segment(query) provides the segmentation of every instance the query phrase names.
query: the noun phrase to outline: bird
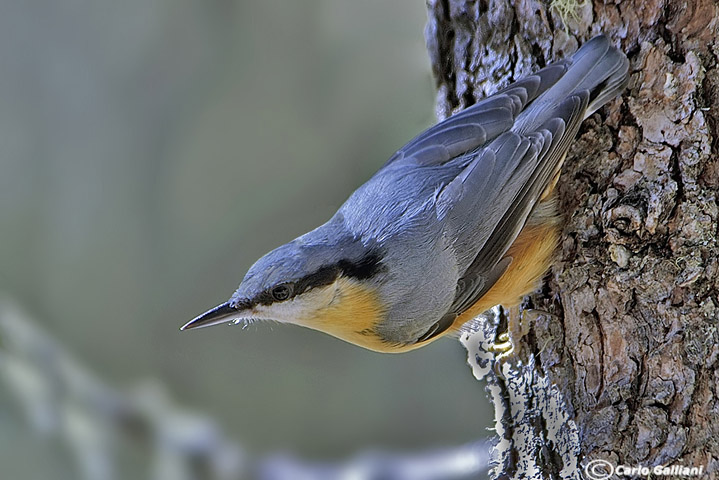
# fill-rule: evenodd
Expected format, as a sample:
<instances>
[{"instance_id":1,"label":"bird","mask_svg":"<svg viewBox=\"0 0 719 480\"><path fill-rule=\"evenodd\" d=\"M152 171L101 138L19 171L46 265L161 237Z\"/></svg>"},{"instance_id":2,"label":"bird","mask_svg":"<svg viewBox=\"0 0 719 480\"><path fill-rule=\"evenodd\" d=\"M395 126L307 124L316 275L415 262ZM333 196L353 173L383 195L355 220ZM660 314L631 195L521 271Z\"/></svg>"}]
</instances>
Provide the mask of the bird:
<instances>
[{"instance_id":1,"label":"bird","mask_svg":"<svg viewBox=\"0 0 719 480\"><path fill-rule=\"evenodd\" d=\"M355 190L327 222L266 254L250 267L231 299L187 322L181 331L225 323L244 324L267 320L308 327L376 352L401 353L427 345L445 335L459 332L463 325L496 305L512 306L536 289L553 262L561 230L555 190L562 164L583 120L622 92L628 83L628 58L602 34L584 43L572 56L548 65L425 130L393 154L371 178Z\"/></svg>"}]
</instances>

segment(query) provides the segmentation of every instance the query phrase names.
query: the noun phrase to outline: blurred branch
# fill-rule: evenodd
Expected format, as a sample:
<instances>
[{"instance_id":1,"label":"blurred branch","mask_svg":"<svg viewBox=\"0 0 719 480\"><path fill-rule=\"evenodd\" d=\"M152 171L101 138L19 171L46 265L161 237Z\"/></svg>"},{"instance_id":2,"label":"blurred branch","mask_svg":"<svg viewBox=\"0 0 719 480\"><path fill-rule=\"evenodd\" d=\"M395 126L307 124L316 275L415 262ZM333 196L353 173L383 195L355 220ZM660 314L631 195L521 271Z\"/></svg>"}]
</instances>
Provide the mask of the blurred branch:
<instances>
[{"instance_id":1,"label":"blurred branch","mask_svg":"<svg viewBox=\"0 0 719 480\"><path fill-rule=\"evenodd\" d=\"M366 452L347 462L339 464L311 463L286 455L273 455L261 463L258 476L263 480L320 480L355 479L427 480L477 479L479 474L486 476L489 466L489 442L478 442L462 446L416 454L398 455L381 452Z\"/></svg>"},{"instance_id":2,"label":"blurred branch","mask_svg":"<svg viewBox=\"0 0 719 480\"><path fill-rule=\"evenodd\" d=\"M129 438L144 442L151 457L150 478L178 480L200 478L223 480L240 478L245 465L243 451L238 445L224 437L215 423L205 416L175 407L158 383L148 381L130 394L124 394L108 386L90 372L36 325L13 303L0 299L0 377L17 400L30 423L38 432L65 442L73 453L84 478L98 480L124 478L116 461L117 441Z\"/></svg>"},{"instance_id":3,"label":"blurred branch","mask_svg":"<svg viewBox=\"0 0 719 480\"><path fill-rule=\"evenodd\" d=\"M158 382L146 382L129 394L112 388L91 373L12 302L0 297L0 379L14 397L31 425L37 432L65 443L73 454L83 478L90 480L110 480L129 477L118 459L122 441L140 444L149 457L148 477L157 480L183 480L200 479L223 480L246 478L251 474L265 480L341 479L434 480L475 478L488 470L489 446L484 443L474 443L458 447L407 455L399 455L376 452L363 453L344 463L311 463L286 455L274 455L251 463L242 448L222 433L216 422L205 415L188 411L176 406Z\"/></svg>"}]
</instances>

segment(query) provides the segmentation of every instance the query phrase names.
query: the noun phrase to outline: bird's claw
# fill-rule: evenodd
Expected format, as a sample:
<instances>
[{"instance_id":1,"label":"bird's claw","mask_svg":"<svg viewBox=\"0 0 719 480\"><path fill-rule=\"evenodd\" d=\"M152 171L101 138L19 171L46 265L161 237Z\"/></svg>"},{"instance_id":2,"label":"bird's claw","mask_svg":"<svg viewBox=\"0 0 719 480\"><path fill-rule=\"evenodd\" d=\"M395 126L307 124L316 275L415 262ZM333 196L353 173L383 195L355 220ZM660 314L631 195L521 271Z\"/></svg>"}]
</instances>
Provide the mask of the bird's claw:
<instances>
[{"instance_id":1,"label":"bird's claw","mask_svg":"<svg viewBox=\"0 0 719 480\"><path fill-rule=\"evenodd\" d=\"M498 359L499 358L512 355L515 348L512 338L508 330L507 332L502 332L497 338L498 341L494 343L489 347L489 351L497 355Z\"/></svg>"},{"instance_id":2,"label":"bird's claw","mask_svg":"<svg viewBox=\"0 0 719 480\"><path fill-rule=\"evenodd\" d=\"M513 307L509 309L507 323L507 330L501 333L497 337L497 341L488 348L489 351L495 354L494 365L494 370L498 375L502 375L501 370L504 364L515 357L519 351L518 343L523 337L529 333L531 326L533 320L545 313L539 310L528 309L520 312L518 307Z\"/></svg>"}]
</instances>

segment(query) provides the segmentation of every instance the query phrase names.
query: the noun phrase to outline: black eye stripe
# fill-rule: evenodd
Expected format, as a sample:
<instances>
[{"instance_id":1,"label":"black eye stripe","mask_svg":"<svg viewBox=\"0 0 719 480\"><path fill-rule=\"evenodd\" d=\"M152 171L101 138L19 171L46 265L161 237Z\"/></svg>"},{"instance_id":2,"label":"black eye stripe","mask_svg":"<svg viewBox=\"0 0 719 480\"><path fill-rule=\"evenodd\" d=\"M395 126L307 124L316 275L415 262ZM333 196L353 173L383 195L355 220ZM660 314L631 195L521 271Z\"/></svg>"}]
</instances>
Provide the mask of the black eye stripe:
<instances>
[{"instance_id":1,"label":"black eye stripe","mask_svg":"<svg viewBox=\"0 0 719 480\"><path fill-rule=\"evenodd\" d=\"M322 267L314 273L306 276L296 282L296 294L301 294L313 288L329 285L335 281L339 275L340 271L336 266Z\"/></svg>"},{"instance_id":2,"label":"black eye stripe","mask_svg":"<svg viewBox=\"0 0 719 480\"><path fill-rule=\"evenodd\" d=\"M307 275L295 282L287 282L276 285L259 294L249 302L252 306L259 304L266 305L286 301L304 293L314 288L330 285L341 275L350 278L362 280L370 278L386 268L380 262L379 254L372 253L357 261L343 259L332 265L322 267L315 272ZM279 287L283 292L275 292ZM284 292L283 288L287 288L290 292Z\"/></svg>"},{"instance_id":3,"label":"black eye stripe","mask_svg":"<svg viewBox=\"0 0 719 480\"><path fill-rule=\"evenodd\" d=\"M341 260L337 263L337 267L341 269L344 276L361 280L367 279L372 277L383 270L384 268L380 261L380 256L376 252L372 252L361 259L361 260L354 262L347 260Z\"/></svg>"},{"instance_id":4,"label":"black eye stripe","mask_svg":"<svg viewBox=\"0 0 719 480\"><path fill-rule=\"evenodd\" d=\"M260 305L269 305L275 302L270 291L264 291L258 295L249 302L251 306Z\"/></svg>"}]
</instances>

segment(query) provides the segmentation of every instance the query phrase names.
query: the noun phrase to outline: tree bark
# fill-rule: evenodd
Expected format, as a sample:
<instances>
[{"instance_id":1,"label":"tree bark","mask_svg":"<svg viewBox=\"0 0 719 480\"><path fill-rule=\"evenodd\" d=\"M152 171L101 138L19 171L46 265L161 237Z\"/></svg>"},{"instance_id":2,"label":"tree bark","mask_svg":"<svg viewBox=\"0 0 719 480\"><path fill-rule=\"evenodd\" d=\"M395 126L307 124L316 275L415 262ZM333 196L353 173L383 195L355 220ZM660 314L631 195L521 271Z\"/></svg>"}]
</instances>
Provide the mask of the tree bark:
<instances>
[{"instance_id":1,"label":"tree bark","mask_svg":"<svg viewBox=\"0 0 719 480\"><path fill-rule=\"evenodd\" d=\"M547 447L523 449L516 437L506 456L498 459L495 477L533 477L519 465L529 457L539 471L537 478L605 478L600 471L589 472L584 468L596 459L612 466L701 466L710 477L719 476L719 330L719 247L717 240L719 169L719 42L719 7L711 0L676 2L669 0L643 0L564 2L488 0L428 0L429 18L426 37L438 90L437 113L441 119L536 69L572 53L578 45L599 33L606 33L631 59L629 86L623 95L586 120L567 157L558 187L564 227L556 261L541 290L526 299L523 306L544 311L521 342L514 369L530 369L533 376L549 379L561 399L577 445L576 459L555 452L544 425L534 425ZM506 397L519 380L511 374L490 380L490 387L499 385ZM537 393L536 386L528 391L527 404L555 393ZM505 415L510 438L517 420Z\"/></svg>"}]
</instances>

